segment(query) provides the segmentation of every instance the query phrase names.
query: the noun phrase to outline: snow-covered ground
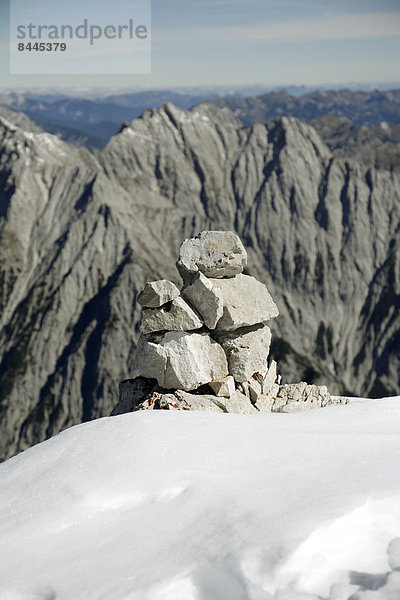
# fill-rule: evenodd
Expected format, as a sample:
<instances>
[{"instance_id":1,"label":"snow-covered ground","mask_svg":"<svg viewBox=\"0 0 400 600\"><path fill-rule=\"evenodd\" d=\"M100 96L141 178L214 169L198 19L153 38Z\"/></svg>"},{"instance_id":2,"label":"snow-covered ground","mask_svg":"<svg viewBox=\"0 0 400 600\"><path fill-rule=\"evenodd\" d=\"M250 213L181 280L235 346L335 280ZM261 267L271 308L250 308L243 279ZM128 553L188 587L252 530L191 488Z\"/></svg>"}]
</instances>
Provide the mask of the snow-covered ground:
<instances>
[{"instance_id":1,"label":"snow-covered ground","mask_svg":"<svg viewBox=\"0 0 400 600\"><path fill-rule=\"evenodd\" d=\"M400 570L391 571L400 561L400 509L400 398L358 402L295 414L268 414L246 415L169 411L147 411L98 420L70 429L0 465L0 600L299 600L310 600L320 597L335 600L399 600L400 596Z\"/></svg>"}]
</instances>

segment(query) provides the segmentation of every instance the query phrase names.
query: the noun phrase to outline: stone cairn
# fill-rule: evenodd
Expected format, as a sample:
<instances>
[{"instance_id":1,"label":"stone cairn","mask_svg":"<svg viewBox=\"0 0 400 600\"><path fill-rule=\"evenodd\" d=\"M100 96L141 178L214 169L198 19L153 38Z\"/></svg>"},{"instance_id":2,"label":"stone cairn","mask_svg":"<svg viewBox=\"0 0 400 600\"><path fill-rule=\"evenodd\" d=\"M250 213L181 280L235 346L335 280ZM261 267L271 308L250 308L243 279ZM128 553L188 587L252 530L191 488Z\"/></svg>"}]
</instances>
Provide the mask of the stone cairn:
<instances>
[{"instance_id":1,"label":"stone cairn","mask_svg":"<svg viewBox=\"0 0 400 600\"><path fill-rule=\"evenodd\" d=\"M172 409L243 413L270 412L290 412L337 403L346 403L346 399L333 400L325 386L308 385L304 382L281 386L276 361L268 360L272 333L266 323L278 316L279 311L265 285L242 272L247 264L247 253L239 237L230 231L204 231L194 238L186 240L181 246L177 267L184 283L181 290L169 280L149 281L137 298L143 309L140 330L141 334L134 359L134 367L138 377L121 382L118 402L111 415L146 409Z\"/></svg>"}]
</instances>

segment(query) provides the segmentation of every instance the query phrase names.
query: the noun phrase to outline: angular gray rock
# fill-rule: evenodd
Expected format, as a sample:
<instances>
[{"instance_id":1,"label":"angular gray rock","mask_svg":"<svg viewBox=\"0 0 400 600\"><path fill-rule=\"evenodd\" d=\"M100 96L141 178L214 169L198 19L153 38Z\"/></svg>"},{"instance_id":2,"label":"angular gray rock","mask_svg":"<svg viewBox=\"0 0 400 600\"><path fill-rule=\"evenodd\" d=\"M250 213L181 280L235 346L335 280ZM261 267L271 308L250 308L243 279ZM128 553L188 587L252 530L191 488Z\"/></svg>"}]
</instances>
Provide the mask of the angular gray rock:
<instances>
[{"instance_id":1,"label":"angular gray rock","mask_svg":"<svg viewBox=\"0 0 400 600\"><path fill-rule=\"evenodd\" d=\"M248 397L245 396L237 390L235 390L235 393L228 398L224 397L218 397L214 398L214 403L221 408L224 412L228 413L247 414L253 414L259 412L257 408L253 404Z\"/></svg>"},{"instance_id":2,"label":"angular gray rock","mask_svg":"<svg viewBox=\"0 0 400 600\"><path fill-rule=\"evenodd\" d=\"M165 372L167 364L167 359L168 353L162 344L165 334L161 334L151 341L145 336L141 336L139 339L136 350L133 363L133 370L137 372L141 378L151 379L155 379L160 386L164 387L165 376Z\"/></svg>"},{"instance_id":3,"label":"angular gray rock","mask_svg":"<svg viewBox=\"0 0 400 600\"><path fill-rule=\"evenodd\" d=\"M281 377L278 375L277 364L275 360L272 360L269 366L268 370L263 379L262 385L262 389L263 393L269 393L273 386L280 383Z\"/></svg>"},{"instance_id":4,"label":"angular gray rock","mask_svg":"<svg viewBox=\"0 0 400 600\"><path fill-rule=\"evenodd\" d=\"M348 404L348 399L344 397L332 398L326 386L309 385L305 382L291 384L287 384L280 386L275 400L271 408L272 412L279 412L288 413L295 412L312 408L319 408L334 404Z\"/></svg>"},{"instance_id":5,"label":"angular gray rock","mask_svg":"<svg viewBox=\"0 0 400 600\"><path fill-rule=\"evenodd\" d=\"M222 291L223 307L223 315L216 325L217 330L231 331L244 327L266 322L279 315L279 311L266 286L255 278L244 274L240 274L235 277L228 279L210 279L213 287L217 287Z\"/></svg>"},{"instance_id":6,"label":"angular gray rock","mask_svg":"<svg viewBox=\"0 0 400 600\"><path fill-rule=\"evenodd\" d=\"M227 398L232 397L235 393L235 382L233 377L229 375L229 376L211 381L209 385L213 391L216 396L221 396Z\"/></svg>"},{"instance_id":7,"label":"angular gray rock","mask_svg":"<svg viewBox=\"0 0 400 600\"><path fill-rule=\"evenodd\" d=\"M236 233L228 231L203 231L194 238L186 240L181 246L177 266L184 279L190 274L200 271L208 277L218 278L227 277L231 277L242 272L247 263L247 253L240 239Z\"/></svg>"},{"instance_id":8,"label":"angular gray rock","mask_svg":"<svg viewBox=\"0 0 400 600\"><path fill-rule=\"evenodd\" d=\"M134 368L140 376L155 379L162 388L169 389L181 389L187 391L195 389L215 379L228 375L228 367L225 354L221 346L213 340L205 333L168 332L151 342L142 336L139 341L134 362Z\"/></svg>"},{"instance_id":9,"label":"angular gray rock","mask_svg":"<svg viewBox=\"0 0 400 600\"><path fill-rule=\"evenodd\" d=\"M177 297L170 303L159 308L149 309L143 310L140 330L142 334L149 334L154 332L167 330L170 331L189 331L199 329L204 325L198 316L182 297Z\"/></svg>"},{"instance_id":10,"label":"angular gray rock","mask_svg":"<svg viewBox=\"0 0 400 600\"><path fill-rule=\"evenodd\" d=\"M277 373L277 365L275 361L272 361L264 377L259 373L254 373L248 381L247 383L247 387L250 398L254 405L261 411L270 411L279 390L279 380L280 378Z\"/></svg>"},{"instance_id":11,"label":"angular gray rock","mask_svg":"<svg viewBox=\"0 0 400 600\"><path fill-rule=\"evenodd\" d=\"M182 390L178 390L173 395L174 399L171 398L171 404L169 408L185 410L197 410L211 412L223 412L223 409L216 402L217 398L215 396L206 394L204 395L190 393Z\"/></svg>"},{"instance_id":12,"label":"angular gray rock","mask_svg":"<svg viewBox=\"0 0 400 600\"><path fill-rule=\"evenodd\" d=\"M203 273L199 272L190 279L188 283L182 290L182 294L200 314L204 320L204 324L210 329L215 329L217 323L223 314L223 296L222 291L218 286L213 284Z\"/></svg>"},{"instance_id":13,"label":"angular gray rock","mask_svg":"<svg viewBox=\"0 0 400 600\"><path fill-rule=\"evenodd\" d=\"M264 376L268 368L267 360L268 358L271 340L271 332L268 326L264 325L259 325L248 328L242 328L232 332L216 332L216 338L221 345L227 357L228 362L229 372L237 382L246 382L255 373L259 373Z\"/></svg>"},{"instance_id":14,"label":"angular gray rock","mask_svg":"<svg viewBox=\"0 0 400 600\"><path fill-rule=\"evenodd\" d=\"M137 300L139 304L146 308L157 308L171 301L172 301L180 295L180 291L174 283L168 280L156 280L158 281L147 282L143 290L139 294Z\"/></svg>"}]
</instances>

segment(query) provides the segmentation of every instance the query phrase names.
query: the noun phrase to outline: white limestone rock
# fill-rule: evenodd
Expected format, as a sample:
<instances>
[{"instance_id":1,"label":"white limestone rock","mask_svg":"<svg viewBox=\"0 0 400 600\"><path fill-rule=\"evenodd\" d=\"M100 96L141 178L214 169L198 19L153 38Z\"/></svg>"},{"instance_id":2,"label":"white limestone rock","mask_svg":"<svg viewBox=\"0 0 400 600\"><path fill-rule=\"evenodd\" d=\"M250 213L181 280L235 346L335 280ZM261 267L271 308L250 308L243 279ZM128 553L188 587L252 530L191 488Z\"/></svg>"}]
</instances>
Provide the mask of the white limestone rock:
<instances>
[{"instance_id":1,"label":"white limestone rock","mask_svg":"<svg viewBox=\"0 0 400 600\"><path fill-rule=\"evenodd\" d=\"M168 353L162 344L156 343L163 340L163 335L157 336L154 341L150 341L149 339L142 335L139 339L134 357L133 366L139 377L150 379L156 379L158 384L162 386L164 379L164 374L166 369Z\"/></svg>"},{"instance_id":2,"label":"white limestone rock","mask_svg":"<svg viewBox=\"0 0 400 600\"><path fill-rule=\"evenodd\" d=\"M264 394L268 394L270 392L274 385L279 384L281 378L277 371L277 364L275 360L272 360L266 373L263 380L263 386L262 384Z\"/></svg>"},{"instance_id":3,"label":"white limestone rock","mask_svg":"<svg viewBox=\"0 0 400 600\"><path fill-rule=\"evenodd\" d=\"M161 387L167 389L181 389L187 391L192 390L215 379L228 375L228 369L226 357L222 347L205 333L168 332L158 337L155 342L149 340L142 336L139 341L138 348L135 356L134 367L140 376L156 379Z\"/></svg>"},{"instance_id":4,"label":"white limestone rock","mask_svg":"<svg viewBox=\"0 0 400 600\"><path fill-rule=\"evenodd\" d=\"M337 404L347 404L349 399L342 397L332 398L326 386L311 385L301 381L300 383L281 385L278 390L277 396L271 408L272 412L278 412L289 413L311 409L324 407L328 405Z\"/></svg>"},{"instance_id":5,"label":"white limestone rock","mask_svg":"<svg viewBox=\"0 0 400 600\"><path fill-rule=\"evenodd\" d=\"M159 308L149 309L143 310L140 330L142 334L147 334L159 331L189 331L199 329L203 326L203 322L183 298L179 296L170 303Z\"/></svg>"},{"instance_id":6,"label":"white limestone rock","mask_svg":"<svg viewBox=\"0 0 400 600\"><path fill-rule=\"evenodd\" d=\"M214 397L214 403L221 407L224 412L228 413L251 414L259 412L257 408L253 405L249 398L237 390L235 390L234 394L228 398L222 397Z\"/></svg>"},{"instance_id":7,"label":"white limestone rock","mask_svg":"<svg viewBox=\"0 0 400 600\"><path fill-rule=\"evenodd\" d=\"M227 377L216 379L209 383L209 384L216 396L228 398L235 394L235 384L234 380L232 376L227 376Z\"/></svg>"},{"instance_id":8,"label":"white limestone rock","mask_svg":"<svg viewBox=\"0 0 400 600\"><path fill-rule=\"evenodd\" d=\"M215 329L217 323L223 314L223 295L221 289L210 281L202 272L198 272L188 283L182 290L182 294L200 314L204 320L205 325L210 329Z\"/></svg>"},{"instance_id":9,"label":"white limestone rock","mask_svg":"<svg viewBox=\"0 0 400 600\"><path fill-rule=\"evenodd\" d=\"M211 279L212 286L217 287L222 291L223 307L223 315L219 320L216 326L217 330L229 331L233 331L242 327L251 326L269 321L270 319L278 316L279 312L277 307L268 291L267 287L253 277L242 274L240 274L235 277L228 279Z\"/></svg>"},{"instance_id":10,"label":"white limestone rock","mask_svg":"<svg viewBox=\"0 0 400 600\"><path fill-rule=\"evenodd\" d=\"M217 399L211 395L205 395L191 394L182 390L178 390L171 394L163 394L162 397L155 398L155 404L156 408L160 407L161 408L171 410L192 410L212 412L223 412L223 409L213 401Z\"/></svg>"},{"instance_id":11,"label":"white limestone rock","mask_svg":"<svg viewBox=\"0 0 400 600\"><path fill-rule=\"evenodd\" d=\"M156 280L158 281L147 282L143 290L139 294L137 300L144 308L156 308L172 301L180 295L180 291L174 283L168 280Z\"/></svg>"},{"instance_id":12,"label":"white limestone rock","mask_svg":"<svg viewBox=\"0 0 400 600\"><path fill-rule=\"evenodd\" d=\"M263 393L263 388L261 382L256 377L252 378L249 379L248 384L248 394L253 404L255 405L260 397Z\"/></svg>"},{"instance_id":13,"label":"white limestone rock","mask_svg":"<svg viewBox=\"0 0 400 600\"><path fill-rule=\"evenodd\" d=\"M279 377L277 373L277 365L275 361L271 361L269 368L264 376L258 372L253 374L247 383L247 387L248 393L253 404L262 412L270 412L279 389L278 381Z\"/></svg>"},{"instance_id":14,"label":"white limestone rock","mask_svg":"<svg viewBox=\"0 0 400 600\"><path fill-rule=\"evenodd\" d=\"M214 396L207 394L203 395L190 393L182 390L178 390L172 393L165 393L155 391L137 406L135 410L187 410L247 414L257 413L258 411L252 404L248 398L236 390L233 395L228 398Z\"/></svg>"},{"instance_id":15,"label":"white limestone rock","mask_svg":"<svg viewBox=\"0 0 400 600\"><path fill-rule=\"evenodd\" d=\"M200 271L208 277L220 278L225 277L231 277L242 272L247 263L247 253L239 237L235 233L228 231L203 231L194 238L186 240L181 246L177 267L184 279L190 274Z\"/></svg>"},{"instance_id":16,"label":"white limestone rock","mask_svg":"<svg viewBox=\"0 0 400 600\"><path fill-rule=\"evenodd\" d=\"M229 374L232 375L237 382L247 382L254 373L260 373L263 378L267 370L267 362L271 340L271 333L269 327L265 325L260 325L249 328L245 328L232 332L222 332L217 334L216 338L221 345L226 354L228 360Z\"/></svg>"},{"instance_id":17,"label":"white limestone rock","mask_svg":"<svg viewBox=\"0 0 400 600\"><path fill-rule=\"evenodd\" d=\"M275 383L264 389L260 375L256 374L249 381L239 385L241 389L230 388L229 394L216 396L209 394L190 393L181 389L173 391L160 387L155 379L149 379L142 377L124 381L120 384L119 395L119 401L112 411L112 415L116 415L139 410L198 410L216 412L250 414L260 412L276 412L291 413L334 404L344 404L348 403L348 398L331 398L325 386L317 386L304 383L281 386ZM232 379L227 377L219 380L223 383ZM263 382L268 382L268 372ZM273 372L275 366L271 364Z\"/></svg>"},{"instance_id":18,"label":"white limestone rock","mask_svg":"<svg viewBox=\"0 0 400 600\"><path fill-rule=\"evenodd\" d=\"M254 402L254 406L261 412L271 412L274 401L275 398L271 389L269 393L265 394L259 394L256 401ZM276 389L275 394L276 394L279 386L276 385Z\"/></svg>"}]
</instances>

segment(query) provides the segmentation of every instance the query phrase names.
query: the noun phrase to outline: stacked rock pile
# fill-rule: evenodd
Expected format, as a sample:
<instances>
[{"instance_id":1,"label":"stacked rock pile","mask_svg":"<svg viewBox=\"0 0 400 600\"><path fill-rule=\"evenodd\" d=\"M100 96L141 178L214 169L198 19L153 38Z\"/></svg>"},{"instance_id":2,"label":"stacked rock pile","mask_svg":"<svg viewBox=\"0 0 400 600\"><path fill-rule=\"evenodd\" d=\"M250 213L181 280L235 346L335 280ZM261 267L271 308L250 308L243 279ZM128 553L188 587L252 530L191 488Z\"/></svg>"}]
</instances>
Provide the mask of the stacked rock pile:
<instances>
[{"instance_id":1,"label":"stacked rock pile","mask_svg":"<svg viewBox=\"0 0 400 600\"><path fill-rule=\"evenodd\" d=\"M173 283L167 280L148 282L137 299L143 308L139 340L134 361L137 378L120 383L120 400L112 414L118 414L134 410L159 408L174 409L190 409L248 413L260 411L290 412L294 410L327 405L332 401L326 388L301 383L299 390L294 386L281 386L275 361L268 360L272 333L266 323L279 315L279 311L265 285L242 272L247 264L247 253L238 236L231 232L205 231L181 245L177 267L184 283L181 290Z\"/></svg>"}]
</instances>

